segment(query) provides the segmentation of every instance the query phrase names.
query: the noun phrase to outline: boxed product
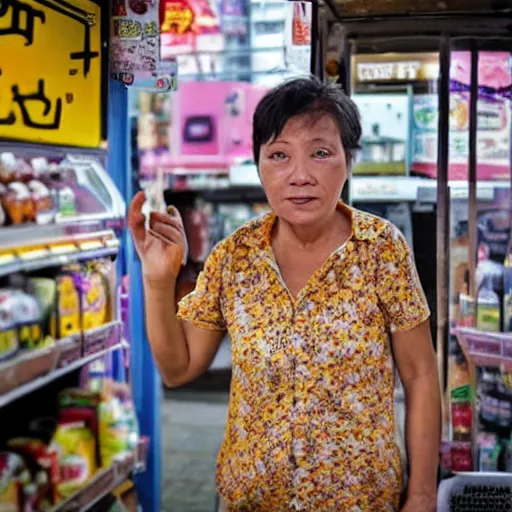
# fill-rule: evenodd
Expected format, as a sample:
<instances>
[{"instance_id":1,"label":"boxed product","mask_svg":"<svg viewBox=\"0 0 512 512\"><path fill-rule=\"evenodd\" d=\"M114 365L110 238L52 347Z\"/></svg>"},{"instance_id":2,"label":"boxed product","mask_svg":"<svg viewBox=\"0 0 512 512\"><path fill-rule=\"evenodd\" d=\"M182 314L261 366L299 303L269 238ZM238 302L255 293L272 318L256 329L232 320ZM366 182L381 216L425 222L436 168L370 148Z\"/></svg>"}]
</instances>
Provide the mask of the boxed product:
<instances>
[{"instance_id":1,"label":"boxed product","mask_svg":"<svg viewBox=\"0 0 512 512\"><path fill-rule=\"evenodd\" d=\"M108 260L93 260L83 266L82 275L82 283L81 287L82 291L81 305L82 309L82 329L85 331L97 328L111 321L112 317L112 302L110 294L109 276L112 266L112 262Z\"/></svg>"},{"instance_id":2,"label":"boxed product","mask_svg":"<svg viewBox=\"0 0 512 512\"><path fill-rule=\"evenodd\" d=\"M56 306L54 309L51 322L51 334L56 339L61 339L81 332L81 296L80 292L81 278L79 267L74 266L62 270L60 274L56 277Z\"/></svg>"},{"instance_id":3,"label":"boxed product","mask_svg":"<svg viewBox=\"0 0 512 512\"><path fill-rule=\"evenodd\" d=\"M498 471L498 461L500 456L501 448L498 437L497 435L489 433L480 433L477 441L479 457L478 464L478 470L485 472L494 472Z\"/></svg>"},{"instance_id":4,"label":"boxed product","mask_svg":"<svg viewBox=\"0 0 512 512\"><path fill-rule=\"evenodd\" d=\"M450 456L451 462L451 470L454 472L460 472L473 471L473 461L472 446L470 442L453 442L451 446L451 451Z\"/></svg>"}]
</instances>

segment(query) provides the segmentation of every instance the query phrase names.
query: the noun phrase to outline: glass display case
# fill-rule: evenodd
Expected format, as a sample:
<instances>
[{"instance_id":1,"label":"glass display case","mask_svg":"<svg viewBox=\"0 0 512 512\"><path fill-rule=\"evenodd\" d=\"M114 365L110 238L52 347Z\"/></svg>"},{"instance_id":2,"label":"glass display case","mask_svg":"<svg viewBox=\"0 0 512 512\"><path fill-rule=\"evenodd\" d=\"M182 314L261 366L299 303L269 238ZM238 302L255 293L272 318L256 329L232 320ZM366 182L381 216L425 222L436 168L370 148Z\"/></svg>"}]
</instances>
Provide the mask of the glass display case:
<instances>
[{"instance_id":1,"label":"glass display case","mask_svg":"<svg viewBox=\"0 0 512 512\"><path fill-rule=\"evenodd\" d=\"M125 203L105 169L106 154L44 146L25 145L6 142L0 145L0 335L0 408L93 361L124 346L118 306L117 273L115 259L120 249L119 234L124 225Z\"/></svg>"}]
</instances>

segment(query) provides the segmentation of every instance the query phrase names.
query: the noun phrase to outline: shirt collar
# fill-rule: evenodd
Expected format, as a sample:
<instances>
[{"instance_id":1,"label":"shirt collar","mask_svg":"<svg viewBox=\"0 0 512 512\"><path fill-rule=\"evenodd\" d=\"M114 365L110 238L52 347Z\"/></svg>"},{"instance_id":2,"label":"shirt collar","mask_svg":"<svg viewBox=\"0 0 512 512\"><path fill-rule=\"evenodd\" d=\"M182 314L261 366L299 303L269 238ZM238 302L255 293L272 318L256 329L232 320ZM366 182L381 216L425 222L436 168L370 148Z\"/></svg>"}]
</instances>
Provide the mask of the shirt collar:
<instances>
[{"instance_id":1,"label":"shirt collar","mask_svg":"<svg viewBox=\"0 0 512 512\"><path fill-rule=\"evenodd\" d=\"M385 227L385 223L377 217L349 206L339 201L337 208L345 213L350 219L352 223L352 238L359 241L373 241L379 236ZM271 212L256 220L251 229L244 231L243 241L248 245L255 246L265 251L270 246L271 234L277 218L275 213Z\"/></svg>"}]
</instances>

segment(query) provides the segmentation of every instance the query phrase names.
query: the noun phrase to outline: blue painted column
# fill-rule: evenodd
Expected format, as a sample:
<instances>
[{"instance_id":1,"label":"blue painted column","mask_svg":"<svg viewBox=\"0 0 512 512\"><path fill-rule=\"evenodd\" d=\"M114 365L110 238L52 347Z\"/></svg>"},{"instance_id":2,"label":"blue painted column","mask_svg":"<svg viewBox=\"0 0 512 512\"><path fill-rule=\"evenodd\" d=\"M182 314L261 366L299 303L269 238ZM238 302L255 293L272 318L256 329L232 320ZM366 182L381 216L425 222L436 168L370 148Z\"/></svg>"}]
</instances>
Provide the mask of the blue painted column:
<instances>
[{"instance_id":1,"label":"blue painted column","mask_svg":"<svg viewBox=\"0 0 512 512\"><path fill-rule=\"evenodd\" d=\"M127 169L126 150L124 149L127 145L126 134L126 128L127 120L123 119L123 112L127 112L125 107L127 94L126 88L119 82L111 81L109 85L108 126L108 143L109 147L108 158L108 169L109 173L124 199L127 203L127 184L128 174ZM118 281L120 284L121 277L127 274L126 253L126 231L124 230L119 234L122 249L119 253L118 258ZM112 372L115 379L120 381L124 380L124 351L119 350L112 355Z\"/></svg>"},{"instance_id":2,"label":"blue painted column","mask_svg":"<svg viewBox=\"0 0 512 512\"><path fill-rule=\"evenodd\" d=\"M161 478L161 427L160 404L162 388L160 378L155 367L146 334L144 319L143 287L140 262L135 252L131 238L126 232L122 240L124 249L123 260L120 266L125 266L122 270L128 274L130 279L129 316L129 329L131 344L131 354L130 369L133 397L139 421L141 434L149 436L151 440L149 449L147 471L137 476L136 483L139 500L143 512L160 512ZM109 171L128 204L137 190L130 158L130 124L128 116L128 91L122 83L111 80L109 94Z\"/></svg>"}]
</instances>

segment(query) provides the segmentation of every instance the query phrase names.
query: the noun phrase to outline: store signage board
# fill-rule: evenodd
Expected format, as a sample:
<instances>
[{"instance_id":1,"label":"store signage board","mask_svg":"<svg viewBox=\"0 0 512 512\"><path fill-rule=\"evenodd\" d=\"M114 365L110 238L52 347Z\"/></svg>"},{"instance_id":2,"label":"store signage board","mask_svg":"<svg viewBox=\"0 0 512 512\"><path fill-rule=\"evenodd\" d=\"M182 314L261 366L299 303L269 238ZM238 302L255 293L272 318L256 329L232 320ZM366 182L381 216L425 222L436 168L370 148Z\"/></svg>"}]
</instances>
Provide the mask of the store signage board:
<instances>
[{"instance_id":1,"label":"store signage board","mask_svg":"<svg viewBox=\"0 0 512 512\"><path fill-rule=\"evenodd\" d=\"M387 83L437 80L439 73L439 62L437 54L427 53L419 53L417 54L394 54L372 55L358 55L354 57L354 63L355 67L353 70L356 83L356 87L368 83Z\"/></svg>"},{"instance_id":2,"label":"store signage board","mask_svg":"<svg viewBox=\"0 0 512 512\"><path fill-rule=\"evenodd\" d=\"M103 60L101 7L90 0L2 0L0 4L0 138L12 139L30 142L93 148L99 148L102 136L102 70Z\"/></svg>"}]
</instances>

